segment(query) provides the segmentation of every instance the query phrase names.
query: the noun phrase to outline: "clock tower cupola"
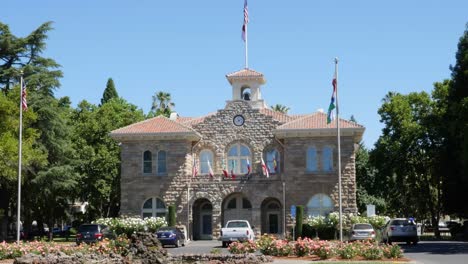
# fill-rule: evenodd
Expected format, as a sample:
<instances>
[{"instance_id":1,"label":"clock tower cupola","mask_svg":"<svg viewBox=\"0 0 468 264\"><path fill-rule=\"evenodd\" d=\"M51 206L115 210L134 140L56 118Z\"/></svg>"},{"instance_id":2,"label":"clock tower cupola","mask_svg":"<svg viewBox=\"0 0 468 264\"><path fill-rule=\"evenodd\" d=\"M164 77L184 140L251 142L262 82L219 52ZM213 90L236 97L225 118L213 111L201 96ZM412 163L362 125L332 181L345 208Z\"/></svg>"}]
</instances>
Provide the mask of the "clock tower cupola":
<instances>
[{"instance_id":1,"label":"clock tower cupola","mask_svg":"<svg viewBox=\"0 0 468 264\"><path fill-rule=\"evenodd\" d=\"M267 106L262 98L261 91L261 87L266 81L263 74L259 72L246 68L239 71L231 73L226 75L227 80L228 80L232 87L232 101L241 100L248 101L253 108L266 108Z\"/></svg>"}]
</instances>

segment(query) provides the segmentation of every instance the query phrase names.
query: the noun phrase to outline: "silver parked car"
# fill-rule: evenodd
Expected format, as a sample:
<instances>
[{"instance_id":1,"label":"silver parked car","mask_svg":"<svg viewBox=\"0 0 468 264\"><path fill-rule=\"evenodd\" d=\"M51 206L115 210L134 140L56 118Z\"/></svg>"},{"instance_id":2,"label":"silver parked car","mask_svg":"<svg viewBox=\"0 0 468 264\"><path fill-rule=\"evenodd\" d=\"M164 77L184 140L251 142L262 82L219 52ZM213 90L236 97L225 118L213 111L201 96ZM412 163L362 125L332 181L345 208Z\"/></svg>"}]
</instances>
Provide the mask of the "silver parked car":
<instances>
[{"instance_id":1,"label":"silver parked car","mask_svg":"<svg viewBox=\"0 0 468 264\"><path fill-rule=\"evenodd\" d=\"M383 242L390 244L393 242L405 242L408 244L412 243L416 245L419 241L419 237L417 233L417 225L413 220L405 218L398 218L389 220L384 227L382 233L382 238Z\"/></svg>"},{"instance_id":2,"label":"silver parked car","mask_svg":"<svg viewBox=\"0 0 468 264\"><path fill-rule=\"evenodd\" d=\"M350 232L350 236L349 240L351 241L360 240L370 240L375 239L375 235L376 235L375 231L371 224L365 223L357 223L352 225Z\"/></svg>"}]
</instances>

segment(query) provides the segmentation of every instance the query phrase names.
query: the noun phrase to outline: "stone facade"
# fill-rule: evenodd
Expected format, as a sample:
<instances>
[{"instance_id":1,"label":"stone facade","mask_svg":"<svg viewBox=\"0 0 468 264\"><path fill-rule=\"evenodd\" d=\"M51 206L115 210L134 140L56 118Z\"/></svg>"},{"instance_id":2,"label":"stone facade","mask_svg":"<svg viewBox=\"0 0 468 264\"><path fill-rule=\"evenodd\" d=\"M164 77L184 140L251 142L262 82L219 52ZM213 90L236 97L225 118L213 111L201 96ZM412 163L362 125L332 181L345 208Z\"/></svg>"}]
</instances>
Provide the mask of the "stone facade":
<instances>
[{"instance_id":1,"label":"stone facade","mask_svg":"<svg viewBox=\"0 0 468 264\"><path fill-rule=\"evenodd\" d=\"M233 101L228 101L225 108L200 119L192 119L186 122L182 118L170 121L181 125L180 131L188 128L189 132L166 133L156 132L146 133L128 129L114 131L111 135L122 143L121 201L121 215L142 215L144 203L151 198L160 199L166 206L172 204L176 206L178 224L187 225L189 236L195 239L204 239L217 238L221 227L227 220L238 219L248 219L254 227L257 233L271 233L284 234L292 222L289 216L289 208L293 205L302 205L307 207L314 195L323 194L333 202L333 210L338 211L338 153L336 135L336 129L317 127L293 129L280 129L285 125L294 122L311 126L306 122L310 116L292 116L273 114L271 110L264 109L264 102L242 100L235 96ZM342 201L343 211L356 212L355 152L355 146L359 141L364 129L358 125L351 124L341 135L342 193ZM250 149L251 172L249 176L239 175L234 179L226 179L223 175L223 167L226 163L228 153L231 147L239 144ZM206 174L192 175L194 166L199 167L201 150L209 150L214 155L211 164L214 174L213 178ZM268 178L262 172L262 158L266 160L266 152L276 150L279 154L278 160L279 172L271 174ZM307 173L307 149L311 145L316 149L317 171ZM333 165L331 171L326 171L321 167L324 147L332 148ZM144 151L152 151L152 173L143 173L143 155ZM158 153L162 150L166 153L166 173L158 175L157 168ZM241 114L245 120L243 125L237 126L233 124L233 117ZM235 78L228 80L241 92ZM317 114L322 119L324 114Z\"/></svg>"}]
</instances>

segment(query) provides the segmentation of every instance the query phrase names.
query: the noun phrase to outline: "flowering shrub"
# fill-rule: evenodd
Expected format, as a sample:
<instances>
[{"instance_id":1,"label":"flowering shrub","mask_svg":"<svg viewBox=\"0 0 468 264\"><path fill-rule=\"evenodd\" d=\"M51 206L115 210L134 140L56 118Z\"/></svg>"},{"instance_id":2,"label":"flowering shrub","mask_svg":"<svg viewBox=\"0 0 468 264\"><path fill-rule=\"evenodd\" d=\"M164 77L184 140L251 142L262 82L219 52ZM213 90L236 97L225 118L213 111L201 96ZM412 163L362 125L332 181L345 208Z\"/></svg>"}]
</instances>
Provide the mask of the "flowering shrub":
<instances>
[{"instance_id":1,"label":"flowering shrub","mask_svg":"<svg viewBox=\"0 0 468 264\"><path fill-rule=\"evenodd\" d=\"M368 246L364 247L362 252L361 255L362 256L367 260L373 260L382 259L383 257L383 250L377 245L370 245L372 246Z\"/></svg>"},{"instance_id":2,"label":"flowering shrub","mask_svg":"<svg viewBox=\"0 0 468 264\"><path fill-rule=\"evenodd\" d=\"M352 259L358 256L359 250L360 248L358 244L356 243L343 243L336 249L336 253L343 259Z\"/></svg>"},{"instance_id":3,"label":"flowering shrub","mask_svg":"<svg viewBox=\"0 0 468 264\"><path fill-rule=\"evenodd\" d=\"M333 256L334 254L334 249L333 244L328 241L322 240L316 240L316 242L313 246L313 254L316 255L322 259L327 259Z\"/></svg>"},{"instance_id":4,"label":"flowering shrub","mask_svg":"<svg viewBox=\"0 0 468 264\"><path fill-rule=\"evenodd\" d=\"M257 246L255 242L251 240L249 240L245 242L234 242L229 245L228 250L230 253L234 254L238 254L253 253L257 250Z\"/></svg>"},{"instance_id":5,"label":"flowering shrub","mask_svg":"<svg viewBox=\"0 0 468 264\"><path fill-rule=\"evenodd\" d=\"M85 244L81 244L78 246L71 244L59 244L52 242L45 242L39 241L14 243L5 243L7 242L0 243L0 259L10 259L20 257L28 253L44 256L48 254L61 252L67 255L78 252L87 253L91 253L106 254L115 253L123 255L127 255L127 247L129 243L128 239L125 237L119 237L115 240L110 241L106 239L97 244L93 244L89 245Z\"/></svg>"},{"instance_id":6,"label":"flowering shrub","mask_svg":"<svg viewBox=\"0 0 468 264\"><path fill-rule=\"evenodd\" d=\"M384 247L383 248L383 254L385 258L396 259L396 258L400 258L403 256L403 252L399 246L397 245L389 245Z\"/></svg>"},{"instance_id":7,"label":"flowering shrub","mask_svg":"<svg viewBox=\"0 0 468 264\"><path fill-rule=\"evenodd\" d=\"M257 246L261 253L265 254L266 255L272 255L271 252L271 250L273 242L274 241L277 239L276 237L272 235L264 234L256 241Z\"/></svg>"},{"instance_id":8,"label":"flowering shrub","mask_svg":"<svg viewBox=\"0 0 468 264\"><path fill-rule=\"evenodd\" d=\"M125 234L129 236L134 233L144 231L154 232L161 227L167 225L166 219L160 217L156 218L152 217L143 219L135 217L124 217L120 218L102 218L98 219L93 223L102 224L107 226L118 235Z\"/></svg>"},{"instance_id":9,"label":"flowering shrub","mask_svg":"<svg viewBox=\"0 0 468 264\"><path fill-rule=\"evenodd\" d=\"M301 239L303 238L298 238L296 242L294 244L294 252L296 256L304 256L308 255L311 251L311 244L313 244L312 240L308 239L310 238Z\"/></svg>"}]
</instances>

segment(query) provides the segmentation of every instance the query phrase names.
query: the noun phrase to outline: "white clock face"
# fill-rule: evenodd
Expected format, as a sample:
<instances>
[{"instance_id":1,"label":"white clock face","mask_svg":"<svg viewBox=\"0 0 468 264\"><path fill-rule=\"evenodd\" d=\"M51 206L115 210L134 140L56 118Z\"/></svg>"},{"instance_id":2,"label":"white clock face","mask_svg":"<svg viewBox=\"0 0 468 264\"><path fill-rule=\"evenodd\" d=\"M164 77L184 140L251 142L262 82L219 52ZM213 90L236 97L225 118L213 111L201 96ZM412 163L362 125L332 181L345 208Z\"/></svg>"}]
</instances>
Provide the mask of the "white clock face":
<instances>
[{"instance_id":1,"label":"white clock face","mask_svg":"<svg viewBox=\"0 0 468 264\"><path fill-rule=\"evenodd\" d=\"M237 126L242 126L244 123L244 117L241 115L236 115L233 120L233 123Z\"/></svg>"}]
</instances>

